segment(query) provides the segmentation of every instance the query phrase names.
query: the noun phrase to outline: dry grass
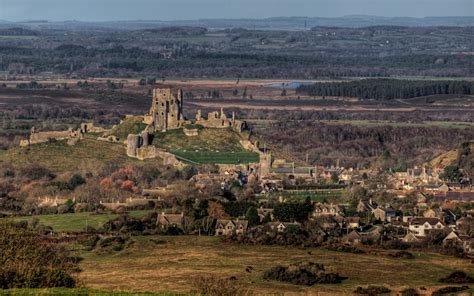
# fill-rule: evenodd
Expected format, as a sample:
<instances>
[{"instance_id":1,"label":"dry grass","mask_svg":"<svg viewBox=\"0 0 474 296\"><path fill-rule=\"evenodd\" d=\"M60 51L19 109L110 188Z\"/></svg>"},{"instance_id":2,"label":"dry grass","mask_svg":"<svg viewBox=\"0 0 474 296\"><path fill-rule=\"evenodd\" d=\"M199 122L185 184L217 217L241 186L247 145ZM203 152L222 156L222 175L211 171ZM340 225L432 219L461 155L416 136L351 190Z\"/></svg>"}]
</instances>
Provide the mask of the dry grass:
<instances>
[{"instance_id":1,"label":"dry grass","mask_svg":"<svg viewBox=\"0 0 474 296\"><path fill-rule=\"evenodd\" d=\"M382 253L375 255L367 254L359 255L329 251L322 249L311 249L289 248L277 246L251 246L221 243L216 237L181 236L177 237L153 237L137 237L131 247L117 254L100 256L84 252L85 259L82 264L83 271L81 277L87 287L104 290L121 290L188 293L195 290L194 282L203 276L219 279L235 277L235 283L243 286L256 295L288 293L319 293L319 295L344 295L353 291L359 286L376 285L384 284L393 291L400 291L408 287L433 289L441 286L437 280L449 274L454 270L462 270L470 274L474 272L472 265L468 261L434 254L415 254L416 258L412 260L405 260L389 258ZM264 271L274 266L311 261L324 264L328 272L336 272L349 278L341 284L317 285L311 287L303 287L290 284L262 280L262 276ZM152 241L162 241L157 244Z\"/></svg>"},{"instance_id":2,"label":"dry grass","mask_svg":"<svg viewBox=\"0 0 474 296\"><path fill-rule=\"evenodd\" d=\"M57 174L68 172L78 173L95 172L104 164L108 162L113 162L119 165L125 165L140 162L126 156L125 146L121 144L117 144L102 142L86 138L74 146L69 146L63 141L59 141L52 143L47 143L31 145L27 148L15 148L4 151L0 151L0 164L11 164L17 166L27 166L31 164L36 164L47 167L52 171ZM152 159L151 162L162 163L161 159Z\"/></svg>"}]
</instances>

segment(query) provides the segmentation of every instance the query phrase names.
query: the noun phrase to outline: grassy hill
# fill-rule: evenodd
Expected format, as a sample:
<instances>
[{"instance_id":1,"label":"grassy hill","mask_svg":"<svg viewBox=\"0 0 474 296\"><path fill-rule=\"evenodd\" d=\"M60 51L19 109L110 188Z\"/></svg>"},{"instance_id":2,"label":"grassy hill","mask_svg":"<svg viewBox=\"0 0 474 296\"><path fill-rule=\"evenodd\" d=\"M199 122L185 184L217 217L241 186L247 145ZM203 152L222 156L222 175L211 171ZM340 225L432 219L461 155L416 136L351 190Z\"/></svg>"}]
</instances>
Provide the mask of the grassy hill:
<instances>
[{"instance_id":1,"label":"grassy hill","mask_svg":"<svg viewBox=\"0 0 474 296\"><path fill-rule=\"evenodd\" d=\"M68 172L75 172L79 173L94 172L107 162L113 162L120 165L124 165L139 161L126 156L125 147L121 144L108 143L86 138L86 139L79 141L76 145L72 146L67 145L65 141L60 141L31 145L27 148L15 148L0 152L0 164L11 164L17 166L24 166L32 164L36 164L47 167L53 172L57 174ZM156 163L161 163L161 159L153 159Z\"/></svg>"},{"instance_id":2,"label":"grassy hill","mask_svg":"<svg viewBox=\"0 0 474 296\"><path fill-rule=\"evenodd\" d=\"M198 136L189 137L185 135L182 129L171 130L164 133L155 133L153 141L153 145L171 152L183 158L199 163L207 163L232 164L258 162L259 158L257 153L251 152L244 149L240 143L240 135L231 129L223 129L205 128L200 130Z\"/></svg>"},{"instance_id":3,"label":"grassy hill","mask_svg":"<svg viewBox=\"0 0 474 296\"><path fill-rule=\"evenodd\" d=\"M119 138L120 141L123 141L127 139L128 134L137 134L141 132L146 128L146 124L142 122L144 121L142 116L133 116L131 117L125 118L120 124L114 127L111 131L106 134L109 135L113 135Z\"/></svg>"}]
</instances>

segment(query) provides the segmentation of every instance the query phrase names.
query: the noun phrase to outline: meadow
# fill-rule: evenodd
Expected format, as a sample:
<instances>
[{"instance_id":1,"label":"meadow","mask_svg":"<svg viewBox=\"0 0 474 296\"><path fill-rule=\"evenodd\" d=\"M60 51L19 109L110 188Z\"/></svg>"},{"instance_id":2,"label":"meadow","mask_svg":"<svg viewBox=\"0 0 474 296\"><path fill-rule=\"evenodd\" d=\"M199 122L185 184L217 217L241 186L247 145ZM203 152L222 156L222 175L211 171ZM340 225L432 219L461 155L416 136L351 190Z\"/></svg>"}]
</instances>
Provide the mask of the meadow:
<instances>
[{"instance_id":1,"label":"meadow","mask_svg":"<svg viewBox=\"0 0 474 296\"><path fill-rule=\"evenodd\" d=\"M180 293L189 293L193 291L192 281L202 276L216 278L236 277L236 284L242 285L247 290L257 295L276 295L298 293L325 295L348 295L359 286L386 284L392 291L400 291L406 288L425 288L428 293L442 286L437 280L455 270L462 270L473 275L474 269L470 261L429 253L414 253L416 259L400 259L392 258L387 255L390 251L374 250L364 254L355 254L330 251L323 248L307 248L276 246L262 246L244 245L222 242L219 237L196 236L140 236L131 238L132 242L127 248L117 253L100 254L76 248L78 255L84 258L81 264L82 271L79 276L88 288L109 291L165 292ZM340 284L315 285L310 287L263 280L263 271L275 266L309 261L322 263L328 271L335 272L347 278Z\"/></svg>"}]
</instances>

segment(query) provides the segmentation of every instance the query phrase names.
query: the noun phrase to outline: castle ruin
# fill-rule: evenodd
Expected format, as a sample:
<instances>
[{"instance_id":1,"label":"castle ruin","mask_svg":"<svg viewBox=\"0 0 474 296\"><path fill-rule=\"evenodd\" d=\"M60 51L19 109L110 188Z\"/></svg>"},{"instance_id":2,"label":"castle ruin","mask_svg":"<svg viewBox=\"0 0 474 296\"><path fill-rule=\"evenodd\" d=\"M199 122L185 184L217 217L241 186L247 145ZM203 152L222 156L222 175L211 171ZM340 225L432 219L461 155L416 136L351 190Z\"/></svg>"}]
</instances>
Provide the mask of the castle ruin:
<instances>
[{"instance_id":1,"label":"castle ruin","mask_svg":"<svg viewBox=\"0 0 474 296\"><path fill-rule=\"evenodd\" d=\"M244 131L247 127L246 121L236 120L235 113L232 113L232 117L228 118L222 108L220 112L210 112L207 118L202 117L200 109L197 113L193 121L185 119L183 113L184 102L183 99L183 91L180 89L173 93L171 89L153 89L153 95L152 104L148 113L144 115L144 122L147 126L140 134L129 134L127 138L127 156L141 159L152 158L164 153L152 145L152 135L157 132L165 132L171 129L183 128L184 136L197 136L199 133L199 129L194 127L190 127L191 123L206 128L230 128L238 132Z\"/></svg>"},{"instance_id":2,"label":"castle ruin","mask_svg":"<svg viewBox=\"0 0 474 296\"><path fill-rule=\"evenodd\" d=\"M165 132L169 129L173 129L181 127L185 124L183 113L183 94L182 90L178 90L176 93L172 93L171 89L153 89L153 98L149 113L145 115L145 118L144 122L151 127L153 132L161 131Z\"/></svg>"}]
</instances>

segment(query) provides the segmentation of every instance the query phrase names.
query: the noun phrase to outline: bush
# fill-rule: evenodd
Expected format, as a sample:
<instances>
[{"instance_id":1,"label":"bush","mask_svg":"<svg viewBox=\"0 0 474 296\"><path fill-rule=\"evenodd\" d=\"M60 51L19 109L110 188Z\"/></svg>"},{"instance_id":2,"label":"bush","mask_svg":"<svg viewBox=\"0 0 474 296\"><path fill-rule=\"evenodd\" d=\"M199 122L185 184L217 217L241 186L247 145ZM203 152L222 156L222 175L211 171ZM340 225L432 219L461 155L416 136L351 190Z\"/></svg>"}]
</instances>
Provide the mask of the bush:
<instances>
[{"instance_id":1,"label":"bush","mask_svg":"<svg viewBox=\"0 0 474 296\"><path fill-rule=\"evenodd\" d=\"M0 289L21 288L40 288L63 287L74 287L76 283L74 275L77 270L77 262L69 259L69 251L61 245L48 240L41 234L28 228L26 223L0 222Z\"/></svg>"},{"instance_id":2,"label":"bush","mask_svg":"<svg viewBox=\"0 0 474 296\"><path fill-rule=\"evenodd\" d=\"M249 295L249 292L239 284L235 282L235 278L231 279L227 279L211 277L199 277L192 281L193 292L199 295L214 296L238 296Z\"/></svg>"},{"instance_id":3,"label":"bush","mask_svg":"<svg viewBox=\"0 0 474 296\"><path fill-rule=\"evenodd\" d=\"M287 267L281 266L277 266L272 268L264 273L264 279L270 280L274 280L293 283L293 284L310 286L317 283L324 284L331 284L340 283L342 279L337 273L325 273L324 266L320 264L316 264L312 262L309 262L305 264L299 264L291 265Z\"/></svg>"},{"instance_id":4,"label":"bush","mask_svg":"<svg viewBox=\"0 0 474 296\"><path fill-rule=\"evenodd\" d=\"M86 183L86 180L80 175L76 174L72 176L68 183L71 190L73 190L77 187Z\"/></svg>"},{"instance_id":5,"label":"bush","mask_svg":"<svg viewBox=\"0 0 474 296\"><path fill-rule=\"evenodd\" d=\"M44 167L37 165L31 165L29 166L20 168L19 173L20 176L30 181L33 180L37 180L45 178L49 180L54 178L55 176L50 170Z\"/></svg>"},{"instance_id":6,"label":"bush","mask_svg":"<svg viewBox=\"0 0 474 296\"><path fill-rule=\"evenodd\" d=\"M418 291L417 293L416 289L410 288L408 288L402 291L401 292L401 296L419 296Z\"/></svg>"},{"instance_id":7,"label":"bush","mask_svg":"<svg viewBox=\"0 0 474 296\"><path fill-rule=\"evenodd\" d=\"M357 294L362 294L372 296L374 296L391 292L391 290L385 287L381 286L369 286L366 288L360 287L360 286L353 292Z\"/></svg>"},{"instance_id":8,"label":"bush","mask_svg":"<svg viewBox=\"0 0 474 296\"><path fill-rule=\"evenodd\" d=\"M460 292L466 290L470 288L467 286L458 287L454 286L450 286L452 287L445 287L437 290L432 293L432 296L439 296L447 294Z\"/></svg>"},{"instance_id":9,"label":"bush","mask_svg":"<svg viewBox=\"0 0 474 296\"><path fill-rule=\"evenodd\" d=\"M455 271L445 278L442 278L438 281L442 283L459 284L465 284L474 283L474 278L473 278L469 276L464 272L460 271Z\"/></svg>"},{"instance_id":10,"label":"bush","mask_svg":"<svg viewBox=\"0 0 474 296\"><path fill-rule=\"evenodd\" d=\"M400 251L393 253L387 255L390 257L404 259L415 259L415 256L411 253L407 251Z\"/></svg>"}]
</instances>

